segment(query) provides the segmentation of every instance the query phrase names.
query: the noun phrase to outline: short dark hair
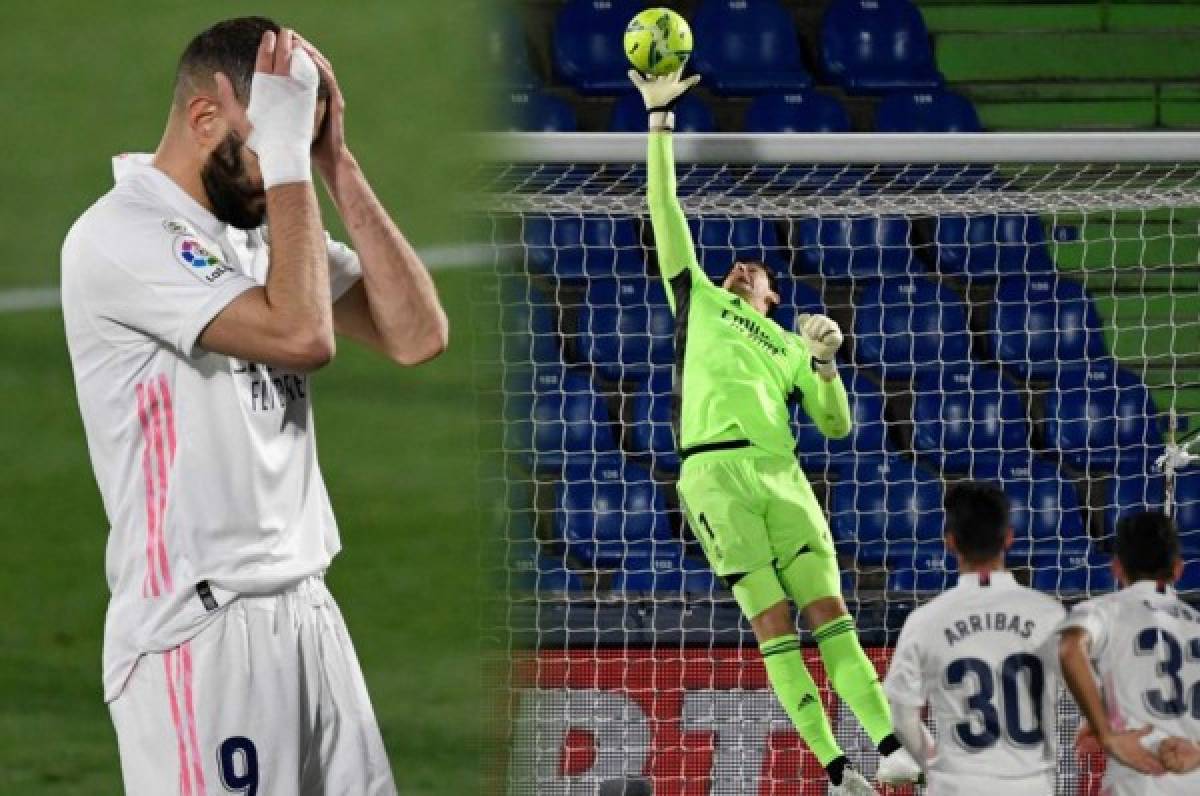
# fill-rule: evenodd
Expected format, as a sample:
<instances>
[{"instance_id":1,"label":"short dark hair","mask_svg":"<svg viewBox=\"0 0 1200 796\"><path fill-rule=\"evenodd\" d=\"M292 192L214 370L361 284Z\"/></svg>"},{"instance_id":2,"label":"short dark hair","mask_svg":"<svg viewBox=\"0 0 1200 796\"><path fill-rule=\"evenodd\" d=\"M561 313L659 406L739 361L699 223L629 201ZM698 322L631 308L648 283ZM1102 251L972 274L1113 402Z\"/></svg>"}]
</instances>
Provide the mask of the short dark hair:
<instances>
[{"instance_id":1,"label":"short dark hair","mask_svg":"<svg viewBox=\"0 0 1200 796\"><path fill-rule=\"evenodd\" d=\"M1115 553L1130 581L1151 579L1170 582L1174 580L1174 566L1180 555L1179 542L1174 520L1161 512L1144 511L1126 515L1119 520L1116 530Z\"/></svg>"},{"instance_id":2,"label":"short dark hair","mask_svg":"<svg viewBox=\"0 0 1200 796\"><path fill-rule=\"evenodd\" d=\"M750 259L735 259L721 280L722 284L726 281L736 266L740 264L759 267L766 273L770 289L774 292L778 293L778 280L774 270L763 261Z\"/></svg>"},{"instance_id":3,"label":"short dark hair","mask_svg":"<svg viewBox=\"0 0 1200 796\"><path fill-rule=\"evenodd\" d=\"M981 563L993 559L1003 551L1005 539L1010 526L1010 503L1007 496L1000 487L992 483L977 481L964 481L953 484L947 491L944 502L946 513L946 533L953 538L959 556L968 563Z\"/></svg>"},{"instance_id":4,"label":"short dark hair","mask_svg":"<svg viewBox=\"0 0 1200 796\"><path fill-rule=\"evenodd\" d=\"M267 31L280 32L281 26L273 20L259 15L222 20L200 33L189 42L180 59L176 73L175 100L179 105L193 94L199 85L212 85L216 71L224 73L230 80L237 96L242 102L248 101L258 49L263 36ZM328 98L328 89L322 76L318 91L318 97Z\"/></svg>"}]
</instances>

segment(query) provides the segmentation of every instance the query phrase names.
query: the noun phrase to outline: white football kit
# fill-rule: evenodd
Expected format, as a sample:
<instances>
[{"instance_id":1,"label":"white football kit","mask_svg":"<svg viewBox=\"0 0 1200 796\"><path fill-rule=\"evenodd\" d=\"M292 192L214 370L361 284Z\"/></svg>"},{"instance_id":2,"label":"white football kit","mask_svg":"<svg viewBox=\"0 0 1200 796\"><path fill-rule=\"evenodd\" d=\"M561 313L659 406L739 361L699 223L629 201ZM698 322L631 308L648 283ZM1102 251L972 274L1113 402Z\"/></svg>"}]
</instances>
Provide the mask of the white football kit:
<instances>
[{"instance_id":1,"label":"white football kit","mask_svg":"<svg viewBox=\"0 0 1200 796\"><path fill-rule=\"evenodd\" d=\"M1075 605L1063 624L1063 628L1085 628L1090 638L1090 658L1100 683L1110 722L1115 729L1130 729L1151 726L1155 731L1142 742L1153 750L1164 737L1177 736L1200 741L1200 614L1178 599L1173 589L1150 581L1140 581L1122 590ZM1106 767L1102 793L1109 796L1193 796L1200 793L1200 771L1184 775L1146 776L1110 759Z\"/></svg>"},{"instance_id":2,"label":"white football kit","mask_svg":"<svg viewBox=\"0 0 1200 796\"><path fill-rule=\"evenodd\" d=\"M308 376L201 350L196 343L206 325L239 294L266 281L269 247L262 230L243 232L220 222L142 155L114 159L117 185L83 214L69 231L62 250L62 301L67 338L90 456L110 526L105 565L111 595L106 618L103 658L104 695L116 726L127 792L199 794L228 787L256 793L394 793L386 757L349 637L321 578L341 544L316 454ZM330 240L328 247L333 298L343 295L362 275L354 252Z\"/></svg>"},{"instance_id":3,"label":"white football kit","mask_svg":"<svg viewBox=\"0 0 1200 796\"><path fill-rule=\"evenodd\" d=\"M1054 794L1057 745L1057 702L1061 684L1054 635L1065 613L1058 601L1017 583L1010 572L993 572L983 576L972 573L960 575L957 585L911 613L901 632L883 685L891 702L916 708L929 705L938 735L933 757L928 763L929 796L1037 796Z\"/></svg>"}]
</instances>

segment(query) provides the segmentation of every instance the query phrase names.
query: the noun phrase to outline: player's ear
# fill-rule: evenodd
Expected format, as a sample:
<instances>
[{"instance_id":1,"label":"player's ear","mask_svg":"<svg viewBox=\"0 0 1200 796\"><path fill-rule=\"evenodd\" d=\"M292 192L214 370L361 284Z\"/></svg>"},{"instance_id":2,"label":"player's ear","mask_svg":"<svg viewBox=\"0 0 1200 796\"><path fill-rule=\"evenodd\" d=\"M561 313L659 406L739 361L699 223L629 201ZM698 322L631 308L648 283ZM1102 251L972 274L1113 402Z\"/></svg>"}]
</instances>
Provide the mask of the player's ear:
<instances>
[{"instance_id":1,"label":"player's ear","mask_svg":"<svg viewBox=\"0 0 1200 796\"><path fill-rule=\"evenodd\" d=\"M955 542L954 537L952 533L946 532L944 535L944 541L946 549L948 552L958 557L958 551Z\"/></svg>"},{"instance_id":2,"label":"player's ear","mask_svg":"<svg viewBox=\"0 0 1200 796\"><path fill-rule=\"evenodd\" d=\"M1177 558L1173 567L1173 576L1172 583L1179 581L1183 575L1184 563L1181 558Z\"/></svg>"},{"instance_id":3,"label":"player's ear","mask_svg":"<svg viewBox=\"0 0 1200 796\"><path fill-rule=\"evenodd\" d=\"M1006 531L1003 546L1003 551L1008 551L1014 543L1014 529L1010 526Z\"/></svg>"},{"instance_id":4,"label":"player's ear","mask_svg":"<svg viewBox=\"0 0 1200 796\"><path fill-rule=\"evenodd\" d=\"M1118 584L1122 587L1124 587L1128 585L1126 574L1118 558L1115 555L1112 560L1111 567L1114 577Z\"/></svg>"},{"instance_id":5,"label":"player's ear","mask_svg":"<svg viewBox=\"0 0 1200 796\"><path fill-rule=\"evenodd\" d=\"M202 93L198 93L187 100L184 109L185 121L196 140L206 148L210 148L225 137L228 124L220 112L220 107L215 98Z\"/></svg>"}]
</instances>

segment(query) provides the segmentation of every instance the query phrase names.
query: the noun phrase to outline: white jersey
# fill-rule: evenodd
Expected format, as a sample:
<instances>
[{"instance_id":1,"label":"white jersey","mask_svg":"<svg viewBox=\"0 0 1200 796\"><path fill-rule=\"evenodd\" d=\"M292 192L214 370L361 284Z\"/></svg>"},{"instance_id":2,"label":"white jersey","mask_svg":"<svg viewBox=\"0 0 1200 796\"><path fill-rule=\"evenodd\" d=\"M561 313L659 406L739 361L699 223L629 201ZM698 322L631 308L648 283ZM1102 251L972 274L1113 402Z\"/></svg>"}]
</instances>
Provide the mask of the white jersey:
<instances>
[{"instance_id":1,"label":"white jersey","mask_svg":"<svg viewBox=\"0 0 1200 796\"><path fill-rule=\"evenodd\" d=\"M1139 581L1128 588L1074 605L1062 628L1085 628L1090 638L1090 657L1101 686L1110 723L1117 729L1151 726L1156 730L1142 743L1151 748L1168 735L1200 740L1200 615L1181 601L1169 586L1160 587L1152 581ZM1185 775L1145 776L1110 759L1106 768L1103 793L1119 796L1200 795L1200 771Z\"/></svg>"},{"instance_id":2,"label":"white jersey","mask_svg":"<svg viewBox=\"0 0 1200 796\"><path fill-rule=\"evenodd\" d=\"M273 592L326 569L341 543L317 459L311 405L311 381L307 376L200 350L196 341L208 323L240 293L265 282L269 260L263 231L244 232L221 223L143 156L122 156L113 162L118 184L84 213L69 231L62 250L62 300L67 339L92 465L110 524L105 567L111 596L106 619L103 669L105 701L115 700L140 654L171 649L192 636L237 594ZM333 297L339 297L361 277L358 259L348 247L329 243Z\"/></svg>"},{"instance_id":3,"label":"white jersey","mask_svg":"<svg viewBox=\"0 0 1200 796\"><path fill-rule=\"evenodd\" d=\"M1065 613L1058 601L1017 583L1010 572L994 572L984 576L962 573L956 586L911 613L902 630L885 681L885 691L892 702L913 707L929 705L939 739L928 769L929 791L933 796L973 796L1053 793L1057 757L1057 702L1061 685L1054 634Z\"/></svg>"}]
</instances>

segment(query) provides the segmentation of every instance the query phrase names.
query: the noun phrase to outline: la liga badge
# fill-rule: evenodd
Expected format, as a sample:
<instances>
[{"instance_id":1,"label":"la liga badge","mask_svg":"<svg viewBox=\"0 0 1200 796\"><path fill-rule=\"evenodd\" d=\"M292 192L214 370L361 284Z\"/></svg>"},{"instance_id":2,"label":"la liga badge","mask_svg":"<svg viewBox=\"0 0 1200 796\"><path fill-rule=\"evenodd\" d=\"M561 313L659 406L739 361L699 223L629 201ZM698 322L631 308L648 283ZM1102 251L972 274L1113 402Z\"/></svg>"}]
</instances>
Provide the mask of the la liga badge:
<instances>
[{"instance_id":1,"label":"la liga badge","mask_svg":"<svg viewBox=\"0 0 1200 796\"><path fill-rule=\"evenodd\" d=\"M173 249L176 259L191 273L198 279L207 284L214 284L223 277L234 272L232 268L224 263L219 256L197 238L191 235L183 235L175 238L173 242Z\"/></svg>"}]
</instances>

